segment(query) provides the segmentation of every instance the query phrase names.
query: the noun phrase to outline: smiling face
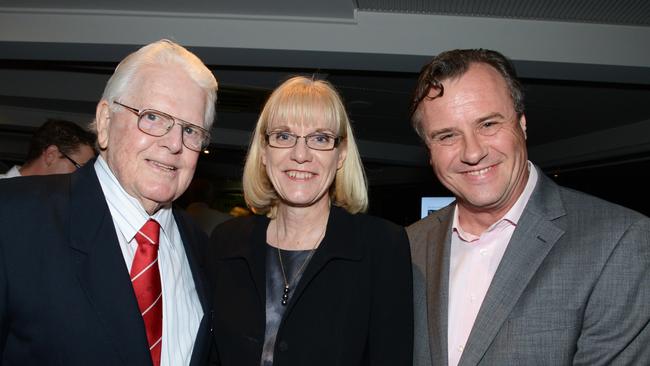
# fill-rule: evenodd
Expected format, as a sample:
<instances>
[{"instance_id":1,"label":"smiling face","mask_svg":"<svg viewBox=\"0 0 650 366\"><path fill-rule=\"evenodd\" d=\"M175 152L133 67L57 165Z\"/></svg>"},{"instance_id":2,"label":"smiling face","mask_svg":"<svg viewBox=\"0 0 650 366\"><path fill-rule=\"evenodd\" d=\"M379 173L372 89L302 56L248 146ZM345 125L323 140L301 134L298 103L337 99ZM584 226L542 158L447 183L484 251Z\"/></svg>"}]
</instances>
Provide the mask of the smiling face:
<instances>
[{"instance_id":1,"label":"smiling face","mask_svg":"<svg viewBox=\"0 0 650 366\"><path fill-rule=\"evenodd\" d=\"M304 207L328 205L330 197L329 191L338 170L342 165L346 155L346 150L344 142L329 152L310 149L306 144L304 138L299 138L295 146L291 148L275 148L267 145L263 147L262 162L265 167L267 175L280 199L279 205L286 205L294 207ZM316 117L307 122L300 122L294 121L286 123L271 121L267 128L267 132L288 132L300 136L304 136L314 133L325 133L338 136L337 130L333 122L326 122L324 117L318 117L318 113L313 113Z\"/></svg>"},{"instance_id":2,"label":"smiling face","mask_svg":"<svg viewBox=\"0 0 650 366\"><path fill-rule=\"evenodd\" d=\"M525 116L517 117L506 83L496 70L484 64L472 64L465 74L456 79L443 81L444 87L444 95L431 100L424 100L420 106L422 126L426 142L430 151L430 163L440 182L456 195L460 211L487 212L499 217L506 213L514 204L526 185L528 174L525 141ZM490 128L490 122L498 123L502 126L495 134L488 136L477 132L482 128ZM453 135L457 141L447 147L435 141Z\"/></svg>"},{"instance_id":3,"label":"smiling face","mask_svg":"<svg viewBox=\"0 0 650 366\"><path fill-rule=\"evenodd\" d=\"M199 153L184 146L182 142L181 127L177 124L165 135L161 137L150 136L140 131L137 125L138 117L126 109L116 105L110 106L106 100L102 100L97 106L97 118L98 140L102 155L126 192L137 199L149 214L153 214L163 205L170 203L181 195L187 188L194 174ZM206 94L179 66L144 66L139 70L139 74L127 94L119 97L119 101L137 109L155 109L202 127L204 118Z\"/></svg>"}]
</instances>

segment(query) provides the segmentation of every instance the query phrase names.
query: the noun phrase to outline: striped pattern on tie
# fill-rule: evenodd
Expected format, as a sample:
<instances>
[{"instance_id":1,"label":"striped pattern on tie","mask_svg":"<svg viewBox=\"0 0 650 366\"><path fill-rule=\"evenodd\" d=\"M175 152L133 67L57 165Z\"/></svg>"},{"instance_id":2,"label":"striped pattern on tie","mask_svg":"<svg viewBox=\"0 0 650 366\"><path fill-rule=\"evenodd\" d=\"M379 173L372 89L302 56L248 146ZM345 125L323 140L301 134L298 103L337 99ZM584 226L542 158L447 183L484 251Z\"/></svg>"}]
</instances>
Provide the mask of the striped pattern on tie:
<instances>
[{"instance_id":1,"label":"striped pattern on tie","mask_svg":"<svg viewBox=\"0 0 650 366\"><path fill-rule=\"evenodd\" d=\"M160 225L154 220L150 219L138 232L135 237L138 247L132 265L130 275L136 297L144 322L150 351L154 366L160 366L162 342L162 320L163 314L162 291L158 261L158 255L159 233Z\"/></svg>"}]
</instances>

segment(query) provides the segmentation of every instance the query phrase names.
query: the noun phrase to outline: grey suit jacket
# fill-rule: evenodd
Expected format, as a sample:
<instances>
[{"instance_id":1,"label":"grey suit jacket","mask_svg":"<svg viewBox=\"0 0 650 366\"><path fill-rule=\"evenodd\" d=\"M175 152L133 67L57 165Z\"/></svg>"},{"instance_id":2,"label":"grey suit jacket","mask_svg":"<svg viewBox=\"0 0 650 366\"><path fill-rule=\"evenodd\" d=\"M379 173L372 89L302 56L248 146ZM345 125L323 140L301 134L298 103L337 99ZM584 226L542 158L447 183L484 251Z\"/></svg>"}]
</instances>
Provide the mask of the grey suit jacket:
<instances>
[{"instance_id":1,"label":"grey suit jacket","mask_svg":"<svg viewBox=\"0 0 650 366\"><path fill-rule=\"evenodd\" d=\"M561 187L540 173L538 182L514 232L480 309L459 364L470 365L650 365L650 220L643 215L585 194ZM447 365L447 351L449 262L453 208L452 204L407 228L412 249L415 313L414 366Z\"/></svg>"}]
</instances>

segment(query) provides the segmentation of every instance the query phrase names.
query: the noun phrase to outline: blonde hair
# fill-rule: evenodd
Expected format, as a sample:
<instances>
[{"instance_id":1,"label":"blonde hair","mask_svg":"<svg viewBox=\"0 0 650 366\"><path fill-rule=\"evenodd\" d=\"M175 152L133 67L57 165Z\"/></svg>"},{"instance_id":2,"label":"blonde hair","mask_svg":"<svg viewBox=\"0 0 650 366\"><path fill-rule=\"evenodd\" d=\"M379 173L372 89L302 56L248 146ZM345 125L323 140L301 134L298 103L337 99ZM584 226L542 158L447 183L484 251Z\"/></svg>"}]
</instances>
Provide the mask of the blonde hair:
<instances>
[{"instance_id":1,"label":"blonde hair","mask_svg":"<svg viewBox=\"0 0 650 366\"><path fill-rule=\"evenodd\" d=\"M333 132L341 137L341 144L347 148L347 154L341 168L337 172L329 192L332 204L342 207L352 214L366 211L368 206L367 183L363 167L348 117L341 99L332 85L326 81L297 76L287 80L272 93L261 113L251 140L243 174L243 189L246 202L254 212L274 218L279 199L277 193L269 179L262 161L262 156L266 142L266 134L270 125L278 121L299 121L305 124L315 120L328 122L333 128Z\"/></svg>"}]
</instances>

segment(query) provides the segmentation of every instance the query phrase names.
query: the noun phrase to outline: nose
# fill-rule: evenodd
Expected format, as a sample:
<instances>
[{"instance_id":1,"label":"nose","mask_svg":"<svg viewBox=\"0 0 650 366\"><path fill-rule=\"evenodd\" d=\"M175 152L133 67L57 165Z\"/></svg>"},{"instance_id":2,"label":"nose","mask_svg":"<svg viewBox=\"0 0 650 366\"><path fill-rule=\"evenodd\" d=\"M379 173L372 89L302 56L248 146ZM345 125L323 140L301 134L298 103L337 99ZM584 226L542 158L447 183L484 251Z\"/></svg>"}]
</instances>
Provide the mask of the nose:
<instances>
[{"instance_id":1,"label":"nose","mask_svg":"<svg viewBox=\"0 0 650 366\"><path fill-rule=\"evenodd\" d=\"M488 153L488 148L485 143L481 138L481 137L474 133L473 133L463 135L462 145L463 143L462 150L460 156L461 161L466 164L471 165L475 165L481 162L481 161Z\"/></svg>"},{"instance_id":2,"label":"nose","mask_svg":"<svg viewBox=\"0 0 650 366\"><path fill-rule=\"evenodd\" d=\"M168 132L164 135L159 138L161 146L166 147L170 152L174 154L178 153L182 151L183 145L182 126L178 124L174 124Z\"/></svg>"},{"instance_id":3,"label":"nose","mask_svg":"<svg viewBox=\"0 0 650 366\"><path fill-rule=\"evenodd\" d=\"M311 148L307 147L305 138L298 138L296 145L292 148L291 155L291 159L299 163L304 163L312 160L312 153Z\"/></svg>"}]
</instances>

